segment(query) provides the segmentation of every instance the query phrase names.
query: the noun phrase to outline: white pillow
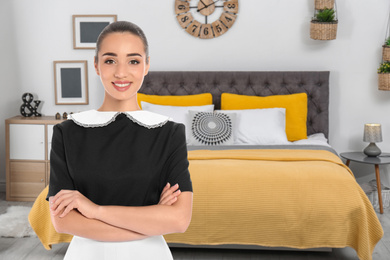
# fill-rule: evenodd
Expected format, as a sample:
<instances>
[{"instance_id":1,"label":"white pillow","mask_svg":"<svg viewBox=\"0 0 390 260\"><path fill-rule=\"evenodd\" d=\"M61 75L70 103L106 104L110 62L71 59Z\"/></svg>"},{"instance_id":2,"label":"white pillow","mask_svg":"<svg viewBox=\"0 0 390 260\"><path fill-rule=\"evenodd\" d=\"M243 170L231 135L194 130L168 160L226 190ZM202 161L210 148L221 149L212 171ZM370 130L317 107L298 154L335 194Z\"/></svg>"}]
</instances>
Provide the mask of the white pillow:
<instances>
[{"instance_id":1,"label":"white pillow","mask_svg":"<svg viewBox=\"0 0 390 260\"><path fill-rule=\"evenodd\" d=\"M261 145L284 144L289 144L285 130L285 125L286 119L285 112L285 108L270 108L268 109L255 109L233 110L219 110L215 112L222 112L227 114L232 113L236 113L236 125L234 134L235 140L235 144L240 145Z\"/></svg>"},{"instance_id":2,"label":"white pillow","mask_svg":"<svg viewBox=\"0 0 390 260\"><path fill-rule=\"evenodd\" d=\"M142 109L148 111L156 113L170 117L172 121L184 124L186 129L187 143L190 142L188 138L190 133L191 127L191 123L189 120L189 110L195 111L208 112L213 112L214 108L214 105L192 106L173 106L159 105L141 101Z\"/></svg>"},{"instance_id":3,"label":"white pillow","mask_svg":"<svg viewBox=\"0 0 390 260\"><path fill-rule=\"evenodd\" d=\"M290 143L300 145L321 145L330 146L327 139L323 133L318 133L310 135L309 135L307 139L298 140Z\"/></svg>"}]
</instances>

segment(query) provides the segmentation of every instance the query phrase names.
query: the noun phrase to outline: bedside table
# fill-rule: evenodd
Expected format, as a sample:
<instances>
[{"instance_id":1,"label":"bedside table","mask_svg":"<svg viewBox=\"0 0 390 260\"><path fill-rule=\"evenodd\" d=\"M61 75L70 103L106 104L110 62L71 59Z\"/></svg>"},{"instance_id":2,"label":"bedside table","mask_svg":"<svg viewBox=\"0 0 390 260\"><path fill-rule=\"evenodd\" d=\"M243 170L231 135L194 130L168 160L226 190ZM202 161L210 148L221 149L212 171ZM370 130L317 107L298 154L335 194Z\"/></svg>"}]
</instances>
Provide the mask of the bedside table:
<instances>
[{"instance_id":1,"label":"bedside table","mask_svg":"<svg viewBox=\"0 0 390 260\"><path fill-rule=\"evenodd\" d=\"M340 153L340 156L345 159L346 159L346 165L349 166L351 160L352 161L367 164L371 164L375 165L375 171L377 184L378 192L378 198L380 210L380 213L383 214L383 209L382 196L381 185L380 176L379 165L381 165L390 164L390 154L388 153L382 153L380 156L376 157L370 157L366 156L363 152L349 152L345 153Z\"/></svg>"}]
</instances>

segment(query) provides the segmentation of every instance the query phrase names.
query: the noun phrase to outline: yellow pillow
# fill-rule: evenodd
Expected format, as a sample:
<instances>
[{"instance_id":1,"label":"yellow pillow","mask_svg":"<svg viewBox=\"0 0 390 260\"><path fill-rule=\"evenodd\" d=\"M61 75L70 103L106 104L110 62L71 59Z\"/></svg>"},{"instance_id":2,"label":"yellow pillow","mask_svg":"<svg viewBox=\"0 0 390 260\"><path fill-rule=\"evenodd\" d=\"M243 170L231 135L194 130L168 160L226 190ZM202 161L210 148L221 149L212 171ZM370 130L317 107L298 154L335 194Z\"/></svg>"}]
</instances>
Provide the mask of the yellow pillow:
<instances>
[{"instance_id":1,"label":"yellow pillow","mask_svg":"<svg viewBox=\"0 0 390 260\"><path fill-rule=\"evenodd\" d=\"M149 95L141 93L137 93L137 97L139 106L142 108L141 105L141 101L159 105L180 106L196 106L209 105L213 104L212 97L211 93L206 93L191 95L166 96L164 95Z\"/></svg>"},{"instance_id":2,"label":"yellow pillow","mask_svg":"<svg viewBox=\"0 0 390 260\"><path fill-rule=\"evenodd\" d=\"M289 141L294 141L307 138L307 127L306 123L307 119L307 93L302 93L286 95L278 95L262 97L258 96L251 96L223 93L221 96L221 109L224 110L252 109L265 108L286 108L286 134Z\"/></svg>"}]
</instances>

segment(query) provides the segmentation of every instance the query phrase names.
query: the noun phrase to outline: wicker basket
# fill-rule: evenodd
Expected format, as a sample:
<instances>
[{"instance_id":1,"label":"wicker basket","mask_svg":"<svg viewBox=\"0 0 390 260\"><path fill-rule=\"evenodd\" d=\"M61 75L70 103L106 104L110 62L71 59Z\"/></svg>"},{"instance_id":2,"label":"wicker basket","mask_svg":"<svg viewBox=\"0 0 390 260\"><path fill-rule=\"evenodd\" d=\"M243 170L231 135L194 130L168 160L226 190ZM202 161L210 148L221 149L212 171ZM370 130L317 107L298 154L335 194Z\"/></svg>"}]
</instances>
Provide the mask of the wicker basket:
<instances>
[{"instance_id":1,"label":"wicker basket","mask_svg":"<svg viewBox=\"0 0 390 260\"><path fill-rule=\"evenodd\" d=\"M313 21L311 21L310 32L310 38L314 39L315 40L331 40L336 39L337 31L337 22L331 23L324 23Z\"/></svg>"},{"instance_id":2,"label":"wicker basket","mask_svg":"<svg viewBox=\"0 0 390 260\"><path fill-rule=\"evenodd\" d=\"M382 57L383 61L390 61L390 46L386 45L381 46L383 47L382 50Z\"/></svg>"},{"instance_id":3,"label":"wicker basket","mask_svg":"<svg viewBox=\"0 0 390 260\"><path fill-rule=\"evenodd\" d=\"M390 73L378 73L378 89L381 90L390 90Z\"/></svg>"},{"instance_id":4,"label":"wicker basket","mask_svg":"<svg viewBox=\"0 0 390 260\"><path fill-rule=\"evenodd\" d=\"M317 10L330 9L334 8L335 0L315 0L315 9Z\"/></svg>"}]
</instances>

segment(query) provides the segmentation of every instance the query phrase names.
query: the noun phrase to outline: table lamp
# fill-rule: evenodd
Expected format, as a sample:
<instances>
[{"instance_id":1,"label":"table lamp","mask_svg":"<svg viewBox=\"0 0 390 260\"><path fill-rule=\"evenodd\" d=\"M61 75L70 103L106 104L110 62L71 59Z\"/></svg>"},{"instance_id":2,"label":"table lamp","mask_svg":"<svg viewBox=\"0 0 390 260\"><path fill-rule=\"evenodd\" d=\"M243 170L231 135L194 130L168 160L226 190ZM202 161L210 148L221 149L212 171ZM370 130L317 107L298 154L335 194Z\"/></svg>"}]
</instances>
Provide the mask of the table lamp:
<instances>
[{"instance_id":1,"label":"table lamp","mask_svg":"<svg viewBox=\"0 0 390 260\"><path fill-rule=\"evenodd\" d=\"M363 152L368 156L371 157L376 157L380 155L381 154L381 150L377 147L375 143L378 142L382 142L382 138L381 125L379 124L365 124L364 129L364 134L363 141L365 142L369 142L369 145L365 148Z\"/></svg>"}]
</instances>

